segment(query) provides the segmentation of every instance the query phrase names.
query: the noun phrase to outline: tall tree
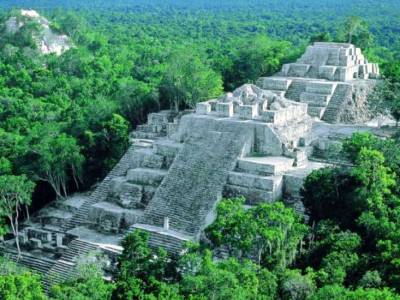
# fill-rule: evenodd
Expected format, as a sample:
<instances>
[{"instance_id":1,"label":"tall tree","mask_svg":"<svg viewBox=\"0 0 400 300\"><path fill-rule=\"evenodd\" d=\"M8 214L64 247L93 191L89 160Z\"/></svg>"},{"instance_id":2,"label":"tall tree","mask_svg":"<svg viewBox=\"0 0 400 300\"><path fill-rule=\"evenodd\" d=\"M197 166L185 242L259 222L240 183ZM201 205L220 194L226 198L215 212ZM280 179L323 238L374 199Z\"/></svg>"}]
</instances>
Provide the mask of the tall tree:
<instances>
[{"instance_id":1,"label":"tall tree","mask_svg":"<svg viewBox=\"0 0 400 300\"><path fill-rule=\"evenodd\" d=\"M203 101L217 97L222 94L222 81L221 76L212 70L205 61L204 61L197 55L187 49L181 49L172 53L168 59L165 74L162 81L160 91L160 97L166 99L170 104L171 108L177 111L182 107L194 108L197 102Z\"/></svg>"},{"instance_id":2,"label":"tall tree","mask_svg":"<svg viewBox=\"0 0 400 300\"><path fill-rule=\"evenodd\" d=\"M12 229L13 234L15 238L16 243L19 255L21 253L20 249L19 238L19 222L21 210L31 204L31 197L35 187L35 184L29 180L25 175L18 176L10 175L4 175L0 177L0 219L7 218Z\"/></svg>"},{"instance_id":3,"label":"tall tree","mask_svg":"<svg viewBox=\"0 0 400 300\"><path fill-rule=\"evenodd\" d=\"M224 75L226 88L231 90L245 83L254 83L260 76L270 76L279 70L283 61L288 56L290 48L290 43L270 39L265 36L258 36L253 38L250 40L239 40L237 47L231 54L233 63L231 70Z\"/></svg>"},{"instance_id":4,"label":"tall tree","mask_svg":"<svg viewBox=\"0 0 400 300\"><path fill-rule=\"evenodd\" d=\"M142 299L144 295L153 293L156 295L162 292L165 287L161 281L169 277L166 271L171 261L164 249L160 249L154 253L148 246L148 234L140 229L135 231L126 236L122 243L124 250L122 254L119 258L119 263L116 287L114 293L115 299Z\"/></svg>"},{"instance_id":5,"label":"tall tree","mask_svg":"<svg viewBox=\"0 0 400 300\"><path fill-rule=\"evenodd\" d=\"M244 201L243 197L237 199L225 199L217 206L217 218L214 223L207 228L207 233L209 237L216 246L222 246L227 247L231 255L238 257L239 259L248 258L254 259L260 265L267 266L271 268L283 269L292 263L296 257L298 251L298 247L302 240L308 227L302 223L298 215L291 209L278 202L271 204L263 203L247 210L243 207Z\"/></svg>"},{"instance_id":6,"label":"tall tree","mask_svg":"<svg viewBox=\"0 0 400 300\"><path fill-rule=\"evenodd\" d=\"M366 21L359 17L355 16L350 16L352 17L347 18L342 27L339 35L342 35L341 39L346 42L355 44L355 45L364 49L368 48L371 44L373 40L373 37L369 30L369 27Z\"/></svg>"},{"instance_id":7,"label":"tall tree","mask_svg":"<svg viewBox=\"0 0 400 300\"><path fill-rule=\"evenodd\" d=\"M29 162L23 169L27 170L35 180L43 181L49 183L55 192L57 197L67 197L67 187L69 176L71 176L77 186L84 158L80 152L81 150L77 143L76 139L64 133L59 133L57 127L47 126L39 126L31 131L29 137L31 146L26 149L25 159Z\"/></svg>"},{"instance_id":8,"label":"tall tree","mask_svg":"<svg viewBox=\"0 0 400 300\"><path fill-rule=\"evenodd\" d=\"M130 79L132 78L127 78L119 81L118 92L117 90L116 97L117 101L120 103L123 114L130 122L132 125L136 125L145 122L147 115L147 113L153 109L159 108L159 103L158 94L151 85L141 81Z\"/></svg>"}]
</instances>

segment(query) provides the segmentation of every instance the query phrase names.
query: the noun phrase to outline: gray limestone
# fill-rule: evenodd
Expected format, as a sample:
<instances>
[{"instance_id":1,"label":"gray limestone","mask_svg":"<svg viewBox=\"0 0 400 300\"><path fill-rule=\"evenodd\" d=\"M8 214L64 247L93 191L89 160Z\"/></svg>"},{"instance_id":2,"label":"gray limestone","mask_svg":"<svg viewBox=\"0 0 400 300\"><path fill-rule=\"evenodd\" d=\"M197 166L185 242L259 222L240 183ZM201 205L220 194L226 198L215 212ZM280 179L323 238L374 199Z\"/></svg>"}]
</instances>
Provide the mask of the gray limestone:
<instances>
[{"instance_id":1,"label":"gray limestone","mask_svg":"<svg viewBox=\"0 0 400 300\"><path fill-rule=\"evenodd\" d=\"M101 232L120 232L121 229L127 228L138 221L138 219L142 214L142 210L134 209L124 209L117 205L107 202L101 202L93 205L89 213L89 218L93 223L97 224L96 228L100 229Z\"/></svg>"},{"instance_id":2,"label":"gray limestone","mask_svg":"<svg viewBox=\"0 0 400 300\"><path fill-rule=\"evenodd\" d=\"M229 171L233 170L237 156L241 155L247 139L251 138L245 129L237 128L236 134L229 132L218 131L218 126L215 126L213 131L204 131L201 137L191 137L186 139L186 143L175 159L169 170L168 175L157 190L153 198L148 205L143 219L151 225L162 226L165 217L170 218L170 225L172 229L195 237L200 235L202 229L205 225L206 216L212 211L220 197Z\"/></svg>"},{"instance_id":3,"label":"gray limestone","mask_svg":"<svg viewBox=\"0 0 400 300\"><path fill-rule=\"evenodd\" d=\"M118 204L124 208L138 208L142 206L141 204L143 195L143 188L142 186L129 183L125 177L115 177L110 183L109 197L110 201Z\"/></svg>"},{"instance_id":4,"label":"gray limestone","mask_svg":"<svg viewBox=\"0 0 400 300\"><path fill-rule=\"evenodd\" d=\"M128 170L127 177L126 177L128 182L136 184L152 185L156 185L160 183L166 175L166 171L162 170L158 170L146 168L134 168L136 169L132 169Z\"/></svg>"},{"instance_id":5,"label":"gray limestone","mask_svg":"<svg viewBox=\"0 0 400 300\"><path fill-rule=\"evenodd\" d=\"M280 175L285 172L289 170L293 167L294 159L288 158L281 156L273 157L275 156L269 156L265 157L246 157L238 159L238 169L244 171L251 174L262 175Z\"/></svg>"},{"instance_id":6,"label":"gray limestone","mask_svg":"<svg viewBox=\"0 0 400 300\"><path fill-rule=\"evenodd\" d=\"M243 173L233 171L229 173L227 183L233 185L241 186L245 187L261 189L265 190L272 191L276 190L278 183L276 182L281 182L283 176L266 176Z\"/></svg>"}]
</instances>

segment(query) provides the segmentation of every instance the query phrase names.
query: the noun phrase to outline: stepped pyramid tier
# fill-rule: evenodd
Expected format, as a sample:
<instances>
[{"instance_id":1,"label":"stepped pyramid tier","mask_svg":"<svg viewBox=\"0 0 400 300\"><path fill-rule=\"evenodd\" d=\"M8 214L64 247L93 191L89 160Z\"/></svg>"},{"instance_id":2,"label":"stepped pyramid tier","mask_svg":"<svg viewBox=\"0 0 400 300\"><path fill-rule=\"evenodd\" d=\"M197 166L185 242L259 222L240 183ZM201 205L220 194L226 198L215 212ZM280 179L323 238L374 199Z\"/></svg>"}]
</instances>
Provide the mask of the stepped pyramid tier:
<instances>
[{"instance_id":1,"label":"stepped pyramid tier","mask_svg":"<svg viewBox=\"0 0 400 300\"><path fill-rule=\"evenodd\" d=\"M306 51L297 62L284 65L281 72L282 75L290 77L306 77L326 79L332 81L341 81L343 82L358 78L363 79L376 79L379 75L379 66L373 63L369 63L362 53L360 49L351 44L337 43L327 43L317 42L307 48Z\"/></svg>"},{"instance_id":2,"label":"stepped pyramid tier","mask_svg":"<svg viewBox=\"0 0 400 300\"><path fill-rule=\"evenodd\" d=\"M306 51L296 63L285 64L280 72L273 76L260 78L256 83L260 88L271 91L278 95L297 102L308 104L308 115L332 123L357 123L364 122L371 118L367 102L368 96L372 91L379 76L379 65L367 62L360 49L351 44L333 43L315 43L306 49Z\"/></svg>"},{"instance_id":3,"label":"stepped pyramid tier","mask_svg":"<svg viewBox=\"0 0 400 300\"><path fill-rule=\"evenodd\" d=\"M186 241L200 241L204 230L215 218L215 208L223 197L244 196L248 206L280 200L302 212L300 190L307 175L315 170L337 162L338 157L332 157L332 148L337 149L343 139L358 131L372 131L371 127L360 125L329 124L323 121L341 122L344 117L344 108L357 92L365 98L372 86L370 79L354 79L347 81L321 79L317 73L309 73L307 77L284 76L282 73L272 77L258 79L257 85L247 84L218 98L198 103L195 110L179 112L165 111L149 114L147 123L139 126L130 135L130 147L113 169L91 192L72 196L48 205L21 226L20 241L23 253L20 263L43 274L47 289L54 282L59 282L71 275L80 256L99 251L105 253L110 259L109 267L104 271L109 275L113 273L117 255L122 251L120 244L125 235L135 230L143 230L149 233L149 245L154 248L163 247L172 254L178 255L184 250ZM347 44L314 44L300 60L303 65L323 66L335 63L334 55L338 55L339 64L343 62L342 56L357 56L356 60L362 60L360 51ZM7 236L0 250L12 259L16 259L16 247L12 236ZM349 122L358 116L347 114Z\"/></svg>"}]
</instances>

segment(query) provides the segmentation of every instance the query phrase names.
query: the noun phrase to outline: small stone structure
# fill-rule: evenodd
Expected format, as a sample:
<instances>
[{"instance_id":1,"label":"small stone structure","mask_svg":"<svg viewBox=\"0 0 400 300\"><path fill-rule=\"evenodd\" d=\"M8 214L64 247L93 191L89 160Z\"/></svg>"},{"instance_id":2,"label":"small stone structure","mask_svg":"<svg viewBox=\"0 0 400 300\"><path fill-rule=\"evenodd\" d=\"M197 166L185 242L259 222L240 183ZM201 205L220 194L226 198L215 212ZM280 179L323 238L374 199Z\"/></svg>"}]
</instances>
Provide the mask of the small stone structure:
<instances>
[{"instance_id":1,"label":"small stone structure","mask_svg":"<svg viewBox=\"0 0 400 300\"><path fill-rule=\"evenodd\" d=\"M147 124L141 125L131 134L131 146L107 177L88 195L76 195L65 200L53 203L41 211L22 227L20 237L23 253L21 263L44 274L47 288L52 282L59 282L67 278L78 257L94 251L102 251L110 257L110 266L114 265L116 255L121 252L120 241L130 231L140 229L150 233L150 247L165 247L170 253L179 254L186 241L200 241L204 228L215 219L215 207L223 197L245 196L247 206L281 199L301 211L300 190L307 175L314 170L328 165L332 154L327 150L339 146L342 139L357 131L374 131L371 127L360 125L328 124L343 121L345 112L342 107L352 107L352 101L360 83L370 86L379 73L377 65L368 63L357 48L349 44L316 43L307 50L297 63L285 65L277 76L258 79L257 85L247 84L219 98L197 104L196 110L177 113L166 111L150 114ZM5 241L3 251L12 258L16 257L14 240L10 238ZM365 99L369 90L365 89L363 93Z\"/></svg>"}]
</instances>

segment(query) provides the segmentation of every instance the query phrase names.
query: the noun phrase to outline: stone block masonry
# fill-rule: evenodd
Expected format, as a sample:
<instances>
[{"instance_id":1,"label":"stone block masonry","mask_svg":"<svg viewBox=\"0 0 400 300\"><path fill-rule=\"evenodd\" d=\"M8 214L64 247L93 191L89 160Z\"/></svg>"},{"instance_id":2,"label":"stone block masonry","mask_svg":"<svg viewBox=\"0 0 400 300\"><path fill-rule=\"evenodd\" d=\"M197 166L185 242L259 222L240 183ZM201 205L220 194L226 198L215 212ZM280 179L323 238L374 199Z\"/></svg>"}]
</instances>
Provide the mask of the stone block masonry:
<instances>
[{"instance_id":1,"label":"stone block masonry","mask_svg":"<svg viewBox=\"0 0 400 300\"><path fill-rule=\"evenodd\" d=\"M206 224L207 215L212 213L217 201L221 199L223 189L230 171L235 167L236 160L241 153L247 142L252 138L245 129L235 133L231 132L207 131L202 138L189 138L171 166L165 179L161 184L145 211L143 220L148 224L162 227L165 218L169 218L169 225L171 229L197 238Z\"/></svg>"}]
</instances>

